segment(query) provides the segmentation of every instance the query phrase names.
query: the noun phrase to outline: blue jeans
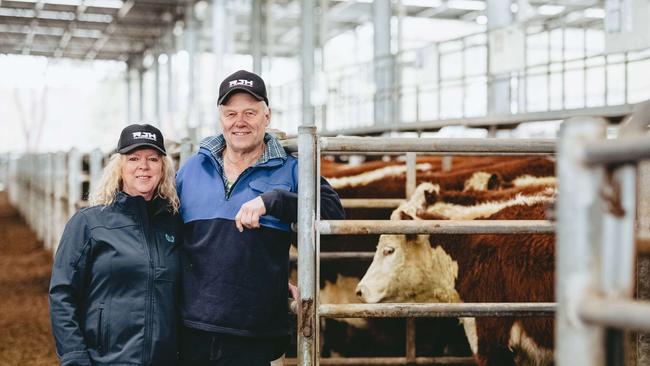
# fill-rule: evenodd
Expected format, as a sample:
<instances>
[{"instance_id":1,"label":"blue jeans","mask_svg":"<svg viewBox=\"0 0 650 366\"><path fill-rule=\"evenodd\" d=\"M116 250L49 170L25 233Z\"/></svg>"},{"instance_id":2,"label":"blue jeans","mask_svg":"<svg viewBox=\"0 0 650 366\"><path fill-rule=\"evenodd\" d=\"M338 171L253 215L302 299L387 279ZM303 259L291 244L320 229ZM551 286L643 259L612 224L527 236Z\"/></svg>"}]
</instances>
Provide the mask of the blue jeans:
<instances>
[{"instance_id":1,"label":"blue jeans","mask_svg":"<svg viewBox=\"0 0 650 366\"><path fill-rule=\"evenodd\" d=\"M288 344L288 337L260 338L254 338L242 337L182 327L181 334L180 365L185 366L269 366L271 361L282 356Z\"/></svg>"}]
</instances>

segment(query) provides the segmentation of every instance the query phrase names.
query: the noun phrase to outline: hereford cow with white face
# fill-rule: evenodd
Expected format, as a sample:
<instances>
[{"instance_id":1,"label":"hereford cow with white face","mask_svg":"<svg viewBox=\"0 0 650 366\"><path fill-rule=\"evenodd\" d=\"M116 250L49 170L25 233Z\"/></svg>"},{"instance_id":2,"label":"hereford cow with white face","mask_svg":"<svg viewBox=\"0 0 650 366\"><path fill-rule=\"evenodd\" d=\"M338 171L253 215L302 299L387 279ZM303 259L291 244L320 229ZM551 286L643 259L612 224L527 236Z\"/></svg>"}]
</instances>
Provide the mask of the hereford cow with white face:
<instances>
[{"instance_id":1,"label":"hereford cow with white face","mask_svg":"<svg viewBox=\"0 0 650 366\"><path fill-rule=\"evenodd\" d=\"M357 287L357 295L366 303L397 302L553 302L554 238L552 234L518 235L381 235L371 266ZM553 331L551 318L463 318L463 322L470 345L480 366L495 365L552 365ZM554 188L528 196L519 195L504 201L483 203L472 206L460 206L439 202L427 207L426 197L440 193L437 187L430 184L421 184L412 199L395 210L390 219L416 219L423 214L436 218L469 219L544 219L545 206L554 200Z\"/></svg>"}]
</instances>

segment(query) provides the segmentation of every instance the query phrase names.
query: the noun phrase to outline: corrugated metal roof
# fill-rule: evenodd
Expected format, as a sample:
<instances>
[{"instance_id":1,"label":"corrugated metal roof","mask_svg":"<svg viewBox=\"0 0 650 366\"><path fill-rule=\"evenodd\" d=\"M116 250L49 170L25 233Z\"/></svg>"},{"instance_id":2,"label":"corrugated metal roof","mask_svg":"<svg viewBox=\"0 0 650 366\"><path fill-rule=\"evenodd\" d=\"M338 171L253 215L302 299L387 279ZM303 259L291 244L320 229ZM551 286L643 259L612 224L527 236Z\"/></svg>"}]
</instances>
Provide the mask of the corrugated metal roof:
<instances>
[{"instance_id":1,"label":"corrugated metal roof","mask_svg":"<svg viewBox=\"0 0 650 366\"><path fill-rule=\"evenodd\" d=\"M152 47L155 43L172 25L175 20L183 17L186 0L4 0L0 0L0 53L36 55L82 59L98 59L127 60L131 55L140 54L146 49Z\"/></svg>"}]
</instances>

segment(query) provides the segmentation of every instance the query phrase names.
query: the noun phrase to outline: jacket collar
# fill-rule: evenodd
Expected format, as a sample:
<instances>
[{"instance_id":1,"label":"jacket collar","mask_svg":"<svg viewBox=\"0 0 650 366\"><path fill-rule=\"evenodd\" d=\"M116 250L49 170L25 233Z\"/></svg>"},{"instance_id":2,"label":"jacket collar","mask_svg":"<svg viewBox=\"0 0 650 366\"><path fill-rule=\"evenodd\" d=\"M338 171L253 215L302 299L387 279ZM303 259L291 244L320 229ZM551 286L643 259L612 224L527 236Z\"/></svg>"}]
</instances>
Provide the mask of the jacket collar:
<instances>
[{"instance_id":1,"label":"jacket collar","mask_svg":"<svg viewBox=\"0 0 650 366\"><path fill-rule=\"evenodd\" d=\"M265 133L264 140L266 147L261 157L257 161L253 166L264 164L273 159L280 159L285 160L287 159L287 155L283 147L277 139L268 133ZM222 133L218 135L206 138L200 143L200 148L207 150L211 156L215 159L222 165L222 153L226 146L226 141Z\"/></svg>"},{"instance_id":2,"label":"jacket collar","mask_svg":"<svg viewBox=\"0 0 650 366\"><path fill-rule=\"evenodd\" d=\"M137 208L146 205L147 201L141 196L132 196L122 191L117 193L116 198L114 204L122 208L132 211L137 212ZM167 200L163 199L159 196L155 196L152 200L152 202L155 208L153 212L156 214L167 210L168 204Z\"/></svg>"}]
</instances>

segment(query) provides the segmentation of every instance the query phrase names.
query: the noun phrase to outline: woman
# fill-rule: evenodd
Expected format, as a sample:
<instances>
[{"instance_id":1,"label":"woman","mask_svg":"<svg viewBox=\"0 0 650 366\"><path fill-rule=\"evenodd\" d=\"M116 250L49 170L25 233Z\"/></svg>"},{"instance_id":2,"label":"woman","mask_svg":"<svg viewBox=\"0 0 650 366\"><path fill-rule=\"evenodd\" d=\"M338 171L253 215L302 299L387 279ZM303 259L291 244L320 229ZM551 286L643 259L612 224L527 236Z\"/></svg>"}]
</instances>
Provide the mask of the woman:
<instances>
[{"instance_id":1,"label":"woman","mask_svg":"<svg viewBox=\"0 0 650 366\"><path fill-rule=\"evenodd\" d=\"M62 365L175 365L177 357L177 305L180 267L177 252L180 236L179 203L175 188L173 162L166 155L163 137L158 129L149 125L130 125L123 130L118 145L118 152L111 157L98 188L91 196L91 206L76 213L67 224L58 247L53 268L49 294L50 312L57 353Z\"/></svg>"}]
</instances>

